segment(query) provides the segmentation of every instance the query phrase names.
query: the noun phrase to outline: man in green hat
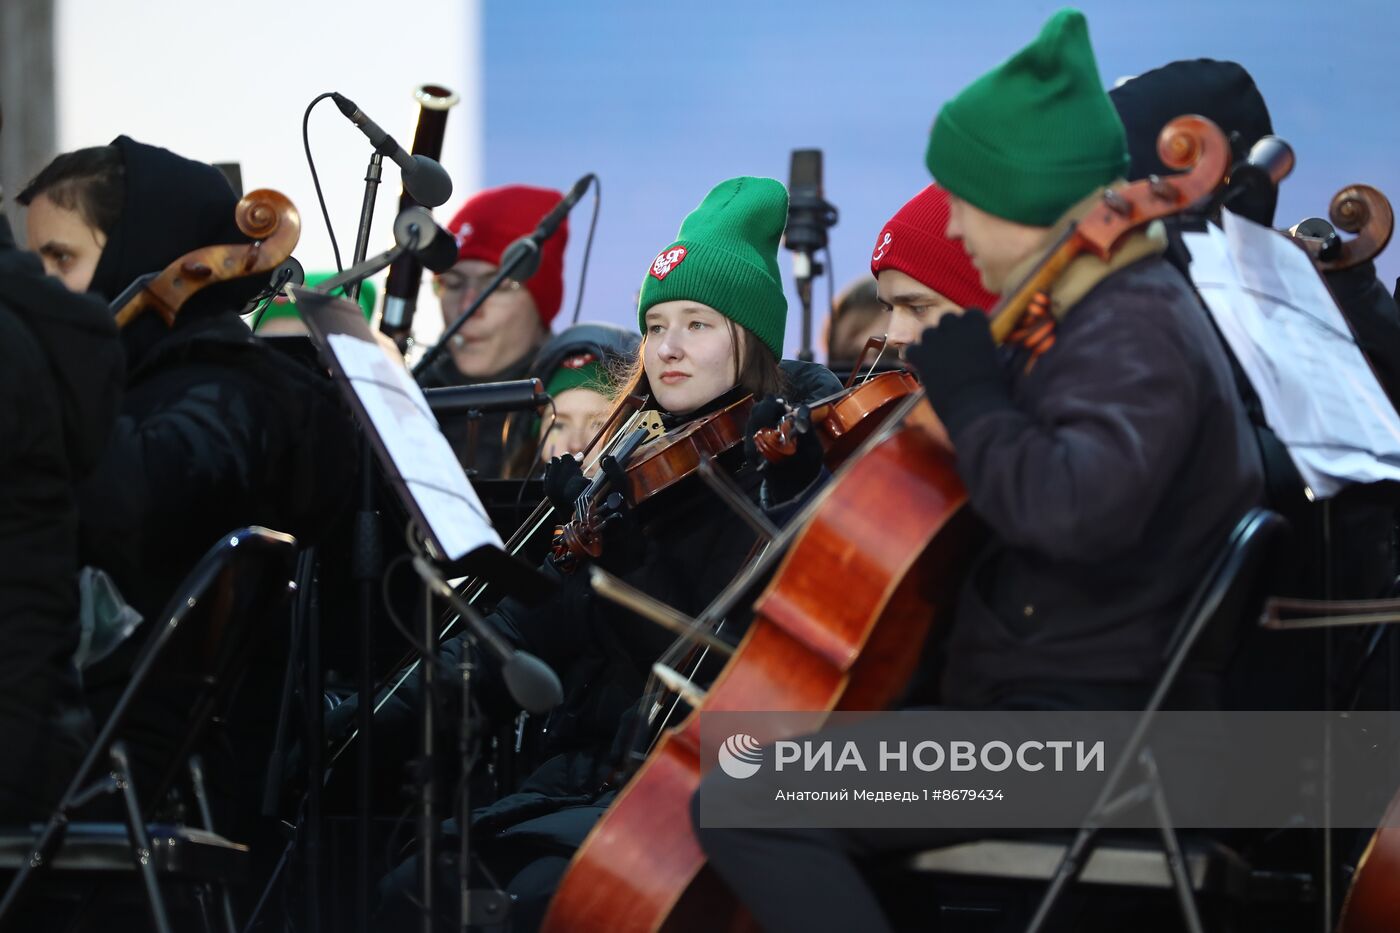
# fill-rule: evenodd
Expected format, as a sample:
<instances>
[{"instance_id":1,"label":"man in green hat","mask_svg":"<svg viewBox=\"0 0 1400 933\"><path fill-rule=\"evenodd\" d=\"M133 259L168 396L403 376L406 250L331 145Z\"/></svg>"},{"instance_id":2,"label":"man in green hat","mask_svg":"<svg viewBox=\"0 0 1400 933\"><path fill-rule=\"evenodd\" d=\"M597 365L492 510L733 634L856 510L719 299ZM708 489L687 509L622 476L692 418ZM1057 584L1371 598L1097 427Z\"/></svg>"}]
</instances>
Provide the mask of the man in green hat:
<instances>
[{"instance_id":1,"label":"man in green hat","mask_svg":"<svg viewBox=\"0 0 1400 933\"><path fill-rule=\"evenodd\" d=\"M957 709L1080 710L1141 708L1159 676L1173 628L1236 523L1262 496L1260 465L1223 351L1185 278L1161 256L1166 243L1158 230L1133 235L1110 261L1081 257L1033 305L1037 314L1021 321L1007 347L996 347L984 313L947 314L906 352L947 430L970 506L991 533L964 581L938 669L916 679L909 694L919 701ZM1128 162L1123 126L1103 88L1082 13L1067 9L1053 15L1033 42L946 102L935 121L926 151L929 170L952 197L946 236L962 242L989 292L1009 293L1043 258L1060 232L1095 203L1105 187L1122 178ZM768 930L884 930L889 923L856 863L857 857L941 845L968 834L942 828L765 830L706 827L696 806L696 830L711 863ZM718 769L703 782L697 798L724 793ZM1205 684L1198 703L1215 701Z\"/></svg>"}]
</instances>

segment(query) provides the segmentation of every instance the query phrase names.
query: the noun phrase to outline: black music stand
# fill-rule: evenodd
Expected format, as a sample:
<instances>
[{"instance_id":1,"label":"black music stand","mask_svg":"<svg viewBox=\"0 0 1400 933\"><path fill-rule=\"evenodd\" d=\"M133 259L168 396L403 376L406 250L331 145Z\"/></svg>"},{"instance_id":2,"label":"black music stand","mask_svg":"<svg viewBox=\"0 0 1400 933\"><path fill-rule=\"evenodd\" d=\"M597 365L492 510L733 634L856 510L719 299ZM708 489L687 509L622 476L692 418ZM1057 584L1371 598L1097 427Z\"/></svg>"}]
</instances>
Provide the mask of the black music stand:
<instances>
[{"instance_id":1,"label":"black music stand","mask_svg":"<svg viewBox=\"0 0 1400 933\"><path fill-rule=\"evenodd\" d=\"M505 584L507 590L526 592L536 599L553 588L548 578L507 556L482 503L441 432L420 389L402 363L370 329L357 305L308 288L291 288L291 293L327 368L344 397L391 486L415 524L427 549L419 569L429 563L449 576L473 569ZM425 931L433 927L436 837L441 819L428 768L420 795L420 898ZM462 813L462 923L504 921L509 901L504 892L467 890L469 813ZM421 727L424 754L430 761L434 753L433 690L436 656L425 655L421 669L424 687ZM426 582L425 612L419 648L431 653L436 643L431 597L445 586L439 578L436 586ZM500 640L483 631L479 618L469 612L466 617L469 638L477 634L495 654L501 650ZM460 672L463 691L470 686L470 662ZM464 759L470 754L466 724L460 738ZM372 704L361 698L362 733ZM470 697L463 696L463 722L469 718ZM362 771L368 768L366 744L361 746ZM368 811L358 814L359 820L368 821Z\"/></svg>"}]
</instances>

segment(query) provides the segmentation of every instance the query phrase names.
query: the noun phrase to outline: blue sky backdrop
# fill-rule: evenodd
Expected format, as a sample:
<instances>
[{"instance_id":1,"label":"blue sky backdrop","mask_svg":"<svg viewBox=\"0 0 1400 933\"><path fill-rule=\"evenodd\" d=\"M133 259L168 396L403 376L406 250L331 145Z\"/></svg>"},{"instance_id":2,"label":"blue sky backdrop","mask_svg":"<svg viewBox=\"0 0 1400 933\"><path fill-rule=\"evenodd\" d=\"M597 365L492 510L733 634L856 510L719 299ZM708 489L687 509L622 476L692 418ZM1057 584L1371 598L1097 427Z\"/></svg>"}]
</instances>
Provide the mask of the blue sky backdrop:
<instances>
[{"instance_id":1,"label":"blue sky backdrop","mask_svg":"<svg viewBox=\"0 0 1400 933\"><path fill-rule=\"evenodd\" d=\"M920 0L771 2L731 0L679 3L598 0L579 3L486 1L483 5L485 184L520 182L566 187L588 170L601 176L603 198L581 317L635 326L635 290L652 259L714 182L739 174L769 175L786 182L791 149L815 147L825 150L825 194L841 213L831 238L837 289L868 268L869 250L883 222L929 180L922 162L927 131L941 102L1031 39L1059 3L1030 0ZM1238 60L1253 74L1271 110L1275 130L1295 146L1299 165L1281 192L1278 225L1325 213L1332 194L1349 183L1372 183L1400 203L1400 79L1396 61L1400 5L1391 0L1228 0L1177 0L1171 4L1086 0L1085 10L1105 85L1175 59L1206 57ZM572 314L591 203L586 200L572 215L565 307L556 329ZM1378 264L1388 286L1400 272L1400 247L1391 247ZM789 281L788 355L798 344L796 301ZM787 280L791 266L785 250L779 258ZM819 284L819 318L827 289Z\"/></svg>"}]
</instances>

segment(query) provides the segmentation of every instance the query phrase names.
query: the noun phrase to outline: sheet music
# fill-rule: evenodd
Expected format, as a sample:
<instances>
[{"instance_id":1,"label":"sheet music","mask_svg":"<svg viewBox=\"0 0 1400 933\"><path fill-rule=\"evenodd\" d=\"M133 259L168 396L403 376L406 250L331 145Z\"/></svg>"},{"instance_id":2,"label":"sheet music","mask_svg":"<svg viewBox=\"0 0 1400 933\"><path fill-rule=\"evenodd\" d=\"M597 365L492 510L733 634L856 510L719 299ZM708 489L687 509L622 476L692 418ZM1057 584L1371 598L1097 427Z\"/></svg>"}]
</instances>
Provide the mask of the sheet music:
<instances>
[{"instance_id":1,"label":"sheet music","mask_svg":"<svg viewBox=\"0 0 1400 933\"><path fill-rule=\"evenodd\" d=\"M392 469L404 481L448 560L456 560L483 545L504 545L441 431L419 387L404 367L391 360L380 345L348 334L331 333L326 341L352 384L392 462Z\"/></svg>"},{"instance_id":2,"label":"sheet music","mask_svg":"<svg viewBox=\"0 0 1400 933\"><path fill-rule=\"evenodd\" d=\"M1267 423L1283 442L1315 499L1329 498L1348 484L1400 479L1400 420L1366 361L1325 284L1306 254L1277 232L1226 211L1223 230L1208 224L1207 232L1183 234L1192 258L1190 274L1217 324L1260 397Z\"/></svg>"}]
</instances>

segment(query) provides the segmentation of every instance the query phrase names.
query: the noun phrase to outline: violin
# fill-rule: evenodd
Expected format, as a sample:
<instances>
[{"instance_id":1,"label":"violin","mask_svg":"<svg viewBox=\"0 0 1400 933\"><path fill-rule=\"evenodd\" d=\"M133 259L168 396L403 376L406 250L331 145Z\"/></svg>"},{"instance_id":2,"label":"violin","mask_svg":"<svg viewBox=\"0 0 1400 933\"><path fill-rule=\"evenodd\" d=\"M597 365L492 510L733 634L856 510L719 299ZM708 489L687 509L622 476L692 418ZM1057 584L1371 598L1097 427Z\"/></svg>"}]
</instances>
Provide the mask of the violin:
<instances>
[{"instance_id":1,"label":"violin","mask_svg":"<svg viewBox=\"0 0 1400 933\"><path fill-rule=\"evenodd\" d=\"M299 212L286 195L271 189L259 189L242 197L235 207L235 220L240 231L252 239L253 243L210 245L190 252L171 263L159 274L139 280L127 292L136 292L121 304L115 316L118 326L123 328L144 311L154 310L168 327L173 327L181 307L195 294L212 284L272 271L291 255L299 239L301 224Z\"/></svg>"},{"instance_id":2,"label":"violin","mask_svg":"<svg viewBox=\"0 0 1400 933\"><path fill-rule=\"evenodd\" d=\"M601 472L579 498L574 515L556 534L553 556L562 569L572 569L580 557L598 558L602 553L602 528L617 515L622 503L614 495L634 507L676 484L699 469L702 462L708 462L743 443L747 420L754 403L752 396L745 397L709 415L696 419L673 431L651 439L628 437L612 455L624 466L627 488L613 491Z\"/></svg>"},{"instance_id":3,"label":"violin","mask_svg":"<svg viewBox=\"0 0 1400 933\"><path fill-rule=\"evenodd\" d=\"M909 394L765 552L692 624L706 631L723 618L782 560L755 606L753 622L710 689L688 688L697 712L769 710L811 711L885 709L904 689L928 632L946 619L979 535L942 425L921 391ZM626 933L687 928L722 930L752 929L755 924L707 867L690 822L691 799L714 756L702 754L699 715L692 715L666 732L576 853L544 920L544 933ZM1036 269L993 308L993 331L1001 341L1020 321L1035 294L1047 288L1075 257L1087 252L1108 260L1128 235L1155 220L1185 209L1218 190L1229 166L1229 146L1223 132L1203 117L1187 116L1170 122L1158 139L1164 163L1188 172L1112 187L1098 206L1054 242ZM755 736L764 744L792 736Z\"/></svg>"},{"instance_id":4,"label":"violin","mask_svg":"<svg viewBox=\"0 0 1400 933\"><path fill-rule=\"evenodd\" d=\"M791 409L774 427L759 429L754 436L755 447L767 462L774 463L796 454L798 434L815 431L823 447L825 464L832 470L839 468L881 422L897 403L919 389L918 379L913 373L902 370L871 374L857 385L855 369L843 390L802 409ZM869 340L858 361L872 350L883 351L887 339L880 335Z\"/></svg>"}]
</instances>

